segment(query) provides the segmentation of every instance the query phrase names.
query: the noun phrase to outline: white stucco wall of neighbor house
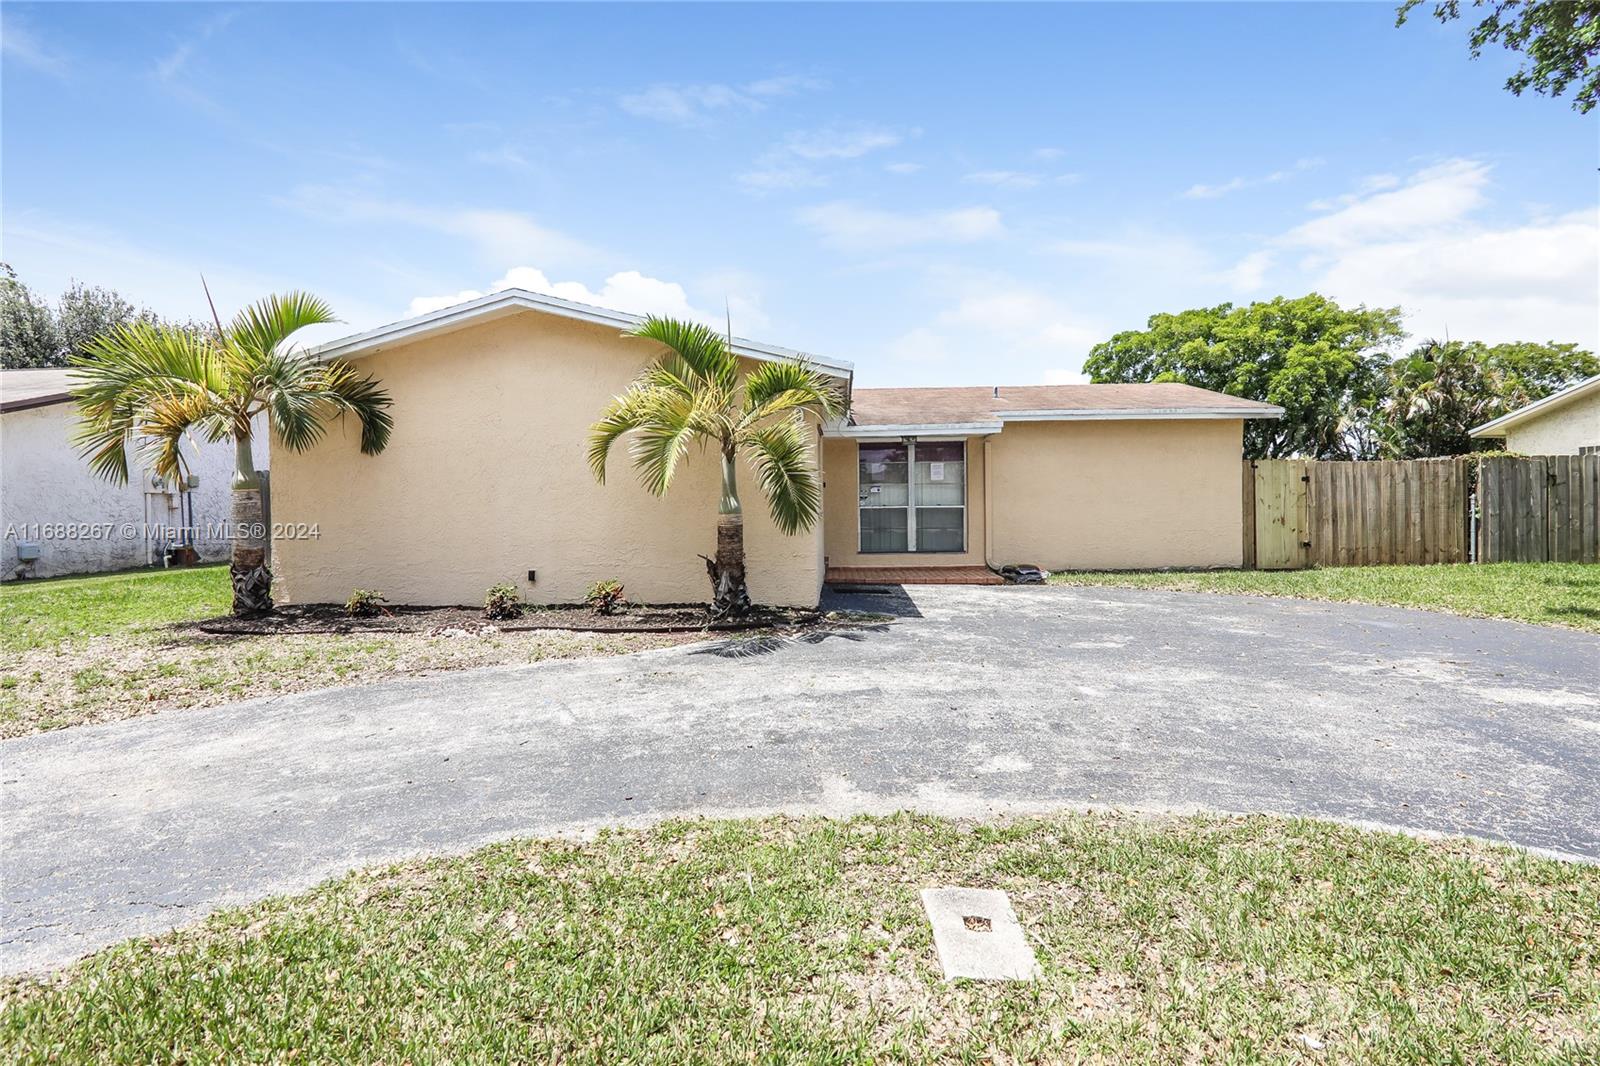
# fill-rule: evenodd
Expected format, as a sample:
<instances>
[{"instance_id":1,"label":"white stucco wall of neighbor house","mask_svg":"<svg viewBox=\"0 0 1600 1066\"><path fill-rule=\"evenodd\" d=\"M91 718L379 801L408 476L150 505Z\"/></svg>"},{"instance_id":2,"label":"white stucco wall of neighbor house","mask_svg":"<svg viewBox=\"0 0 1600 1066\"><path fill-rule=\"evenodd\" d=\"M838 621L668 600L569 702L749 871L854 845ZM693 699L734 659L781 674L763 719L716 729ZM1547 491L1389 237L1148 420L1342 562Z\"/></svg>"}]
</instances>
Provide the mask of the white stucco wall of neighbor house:
<instances>
[{"instance_id":1,"label":"white stucco wall of neighbor house","mask_svg":"<svg viewBox=\"0 0 1600 1066\"><path fill-rule=\"evenodd\" d=\"M178 526L191 519L196 528L195 547L206 561L226 558L228 548L221 526L229 517L233 445L196 442L185 449L200 485L188 493L182 516L177 508L178 494L150 491L150 473L131 461L129 484L119 486L96 477L72 443L77 423L76 408L69 402L0 413L0 579L112 571L144 566L159 542L160 530L147 539L145 524ZM17 546L27 541L39 545L40 558L26 569L20 568ZM253 451L258 469L267 468L268 444L258 429Z\"/></svg>"}]
</instances>

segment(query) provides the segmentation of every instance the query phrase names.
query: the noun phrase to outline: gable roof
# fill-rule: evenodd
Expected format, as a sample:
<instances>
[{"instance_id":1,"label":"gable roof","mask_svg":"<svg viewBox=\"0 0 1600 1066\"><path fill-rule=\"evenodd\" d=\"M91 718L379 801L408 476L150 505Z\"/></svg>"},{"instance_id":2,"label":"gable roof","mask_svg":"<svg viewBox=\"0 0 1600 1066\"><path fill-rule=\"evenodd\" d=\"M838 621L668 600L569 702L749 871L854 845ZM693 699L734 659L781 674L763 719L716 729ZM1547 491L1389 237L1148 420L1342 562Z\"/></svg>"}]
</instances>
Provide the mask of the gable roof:
<instances>
[{"instance_id":1,"label":"gable roof","mask_svg":"<svg viewBox=\"0 0 1600 1066\"><path fill-rule=\"evenodd\" d=\"M0 412L8 412L65 403L71 400L73 368L41 368L37 369L0 369Z\"/></svg>"},{"instance_id":2,"label":"gable roof","mask_svg":"<svg viewBox=\"0 0 1600 1066\"><path fill-rule=\"evenodd\" d=\"M1553 410L1590 393L1600 393L1600 374L1583 380L1472 429L1468 432L1471 437L1504 437L1508 428L1549 413Z\"/></svg>"},{"instance_id":3,"label":"gable roof","mask_svg":"<svg viewBox=\"0 0 1600 1066\"><path fill-rule=\"evenodd\" d=\"M559 298L514 287L307 349L307 354L319 359L356 358L407 342L455 331L476 323L527 310L624 329L636 328L647 317ZM774 362L807 362L824 371L849 379L854 366L849 362L736 337L732 340L732 351L739 356Z\"/></svg>"},{"instance_id":4,"label":"gable roof","mask_svg":"<svg viewBox=\"0 0 1600 1066\"><path fill-rule=\"evenodd\" d=\"M1065 421L1107 419L1214 419L1281 418L1283 408L1179 383L1163 382L1139 384L1086 384L1043 386L855 389L848 422L829 431L832 436L867 436L906 432L997 433L1007 421Z\"/></svg>"}]
</instances>

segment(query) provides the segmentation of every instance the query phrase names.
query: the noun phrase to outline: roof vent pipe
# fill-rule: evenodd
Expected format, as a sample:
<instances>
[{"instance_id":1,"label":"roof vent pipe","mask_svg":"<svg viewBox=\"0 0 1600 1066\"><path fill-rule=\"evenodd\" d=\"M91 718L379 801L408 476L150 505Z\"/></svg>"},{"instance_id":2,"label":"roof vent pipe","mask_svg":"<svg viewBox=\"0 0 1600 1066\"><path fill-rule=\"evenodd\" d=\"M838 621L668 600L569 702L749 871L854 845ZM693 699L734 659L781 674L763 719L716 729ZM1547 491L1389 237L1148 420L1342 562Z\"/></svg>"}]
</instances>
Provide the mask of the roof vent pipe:
<instances>
[{"instance_id":1,"label":"roof vent pipe","mask_svg":"<svg viewBox=\"0 0 1600 1066\"><path fill-rule=\"evenodd\" d=\"M999 398L999 387L994 385L992 392L993 398Z\"/></svg>"}]
</instances>

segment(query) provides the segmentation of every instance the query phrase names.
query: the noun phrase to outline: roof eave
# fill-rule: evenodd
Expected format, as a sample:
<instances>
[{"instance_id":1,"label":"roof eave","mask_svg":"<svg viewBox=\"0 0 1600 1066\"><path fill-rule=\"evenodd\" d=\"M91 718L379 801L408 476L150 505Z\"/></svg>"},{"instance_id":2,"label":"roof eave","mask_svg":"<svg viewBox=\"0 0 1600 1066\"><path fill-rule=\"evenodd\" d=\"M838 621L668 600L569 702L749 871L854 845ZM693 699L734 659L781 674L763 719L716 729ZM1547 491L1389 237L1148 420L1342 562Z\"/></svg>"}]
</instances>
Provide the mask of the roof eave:
<instances>
[{"instance_id":1,"label":"roof eave","mask_svg":"<svg viewBox=\"0 0 1600 1066\"><path fill-rule=\"evenodd\" d=\"M1136 408L1114 409L1067 409L999 412L997 416L1002 422L1017 421L1135 420L1281 419L1286 411L1280 407L1218 407L1204 408Z\"/></svg>"},{"instance_id":2,"label":"roof eave","mask_svg":"<svg viewBox=\"0 0 1600 1066\"><path fill-rule=\"evenodd\" d=\"M24 398L20 399L0 401L0 413L6 413L39 408L72 402L73 396L69 393L58 393Z\"/></svg>"},{"instance_id":3,"label":"roof eave","mask_svg":"<svg viewBox=\"0 0 1600 1066\"><path fill-rule=\"evenodd\" d=\"M1001 432L1003 426L998 420L985 422L846 425L835 424L824 427L823 436L860 439L865 438L896 438L906 436L965 436L988 435Z\"/></svg>"},{"instance_id":4,"label":"roof eave","mask_svg":"<svg viewBox=\"0 0 1600 1066\"><path fill-rule=\"evenodd\" d=\"M508 289L307 349L307 355L315 359L358 358L400 344L450 332L476 320L497 318L521 310L539 311L571 319L628 329L641 325L646 317L571 301L519 289ZM851 362L733 337L732 351L739 356L774 362L805 362L848 380L854 373Z\"/></svg>"}]
</instances>

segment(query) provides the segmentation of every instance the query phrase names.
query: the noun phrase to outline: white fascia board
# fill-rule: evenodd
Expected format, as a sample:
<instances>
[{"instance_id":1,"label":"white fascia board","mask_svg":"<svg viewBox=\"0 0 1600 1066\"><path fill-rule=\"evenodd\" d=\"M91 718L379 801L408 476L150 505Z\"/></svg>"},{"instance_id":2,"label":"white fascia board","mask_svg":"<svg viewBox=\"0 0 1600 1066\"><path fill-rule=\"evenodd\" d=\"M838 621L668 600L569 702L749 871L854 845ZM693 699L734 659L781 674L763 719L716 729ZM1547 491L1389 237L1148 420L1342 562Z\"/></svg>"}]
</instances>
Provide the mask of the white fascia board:
<instances>
[{"instance_id":1,"label":"white fascia board","mask_svg":"<svg viewBox=\"0 0 1600 1066\"><path fill-rule=\"evenodd\" d=\"M1529 418L1541 415L1600 386L1600 374L1578 382L1550 395L1469 430L1469 437L1504 437L1508 428Z\"/></svg>"},{"instance_id":2,"label":"white fascia board","mask_svg":"<svg viewBox=\"0 0 1600 1066\"><path fill-rule=\"evenodd\" d=\"M1003 422L1022 421L1127 420L1263 419L1281 419L1285 409L1274 407L1269 409L1216 407L1210 408L1080 409L1013 411L999 412L998 417Z\"/></svg>"},{"instance_id":3,"label":"white fascia board","mask_svg":"<svg viewBox=\"0 0 1600 1066\"><path fill-rule=\"evenodd\" d=\"M475 321L492 319L526 309L627 330L644 323L646 317L517 289L509 289L310 348L305 354L315 359L356 358L402 343L452 331ZM831 374L849 380L853 374L853 363L739 338L734 338L731 347L735 355L773 362L807 362Z\"/></svg>"},{"instance_id":4,"label":"white fascia board","mask_svg":"<svg viewBox=\"0 0 1600 1066\"><path fill-rule=\"evenodd\" d=\"M824 427L823 434L829 437L860 438L899 438L905 436L964 436L997 434L1003 429L1000 422L974 422L969 423L884 425L831 425Z\"/></svg>"}]
</instances>

